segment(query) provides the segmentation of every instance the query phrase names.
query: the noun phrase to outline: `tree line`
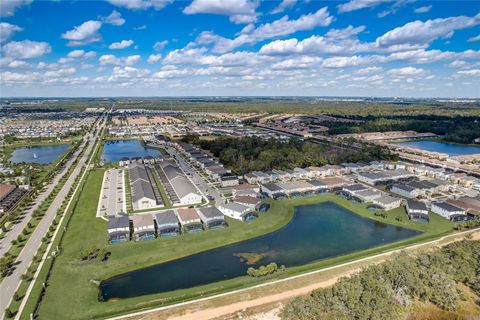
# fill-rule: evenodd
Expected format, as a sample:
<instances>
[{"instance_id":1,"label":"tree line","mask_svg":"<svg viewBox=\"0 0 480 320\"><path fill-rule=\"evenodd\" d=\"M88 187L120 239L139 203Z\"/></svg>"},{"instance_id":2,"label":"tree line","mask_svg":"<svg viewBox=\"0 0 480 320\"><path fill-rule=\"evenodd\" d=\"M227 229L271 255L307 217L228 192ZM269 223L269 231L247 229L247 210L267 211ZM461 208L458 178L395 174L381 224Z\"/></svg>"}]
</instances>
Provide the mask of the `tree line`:
<instances>
[{"instance_id":1,"label":"tree line","mask_svg":"<svg viewBox=\"0 0 480 320\"><path fill-rule=\"evenodd\" d=\"M403 252L389 261L363 269L360 273L347 278L340 279L333 287L316 290L307 296L297 298L290 303L282 310L281 318L285 320L296 319L304 320L322 319L404 319L409 309L417 302L430 303L443 310L456 311L466 297L459 284L466 286L476 294L480 295L480 241L465 240L450 244L436 251L414 255Z\"/></svg>"},{"instance_id":2,"label":"tree line","mask_svg":"<svg viewBox=\"0 0 480 320\"><path fill-rule=\"evenodd\" d=\"M366 146L359 150L355 149L343 148L333 145L327 145L314 143L296 138L292 138L287 141L271 140L266 140L256 137L244 137L240 138L228 137L222 137L212 140L203 140L196 136L185 136L182 141L197 145L205 150L209 150L214 156L219 158L220 162L232 169L236 174L244 174L255 170L264 171L275 169L283 170L298 167L319 166L329 164L338 164L346 162L357 162L363 160L395 160L395 156L389 150L376 146Z\"/></svg>"}]
</instances>

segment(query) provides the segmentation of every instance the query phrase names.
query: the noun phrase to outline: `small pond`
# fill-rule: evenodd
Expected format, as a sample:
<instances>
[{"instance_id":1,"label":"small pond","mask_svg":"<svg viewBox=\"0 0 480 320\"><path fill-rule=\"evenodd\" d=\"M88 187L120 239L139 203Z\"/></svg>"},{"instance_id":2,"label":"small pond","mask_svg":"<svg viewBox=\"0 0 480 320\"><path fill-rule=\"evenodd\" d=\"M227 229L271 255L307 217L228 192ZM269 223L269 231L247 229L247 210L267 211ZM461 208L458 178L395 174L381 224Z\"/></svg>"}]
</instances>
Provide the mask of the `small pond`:
<instances>
[{"instance_id":1,"label":"small pond","mask_svg":"<svg viewBox=\"0 0 480 320\"><path fill-rule=\"evenodd\" d=\"M130 158L137 157L141 157L150 156L157 157L161 155L160 151L156 149L144 147L138 140L113 140L111 141L106 141L104 145L103 154L102 152L101 160L107 163L120 161L124 157Z\"/></svg>"},{"instance_id":2,"label":"small pond","mask_svg":"<svg viewBox=\"0 0 480 320\"><path fill-rule=\"evenodd\" d=\"M10 159L8 160L14 163L23 163L48 164L52 163L59 159L69 148L69 144L63 144L61 145L56 145L34 146L24 147L18 148L14 150Z\"/></svg>"},{"instance_id":3,"label":"small pond","mask_svg":"<svg viewBox=\"0 0 480 320\"><path fill-rule=\"evenodd\" d=\"M480 154L480 146L456 144L433 140L415 140L411 141L407 141L395 143L402 146L415 148L427 151L434 152L443 153L452 156L466 155L475 154Z\"/></svg>"}]
</instances>

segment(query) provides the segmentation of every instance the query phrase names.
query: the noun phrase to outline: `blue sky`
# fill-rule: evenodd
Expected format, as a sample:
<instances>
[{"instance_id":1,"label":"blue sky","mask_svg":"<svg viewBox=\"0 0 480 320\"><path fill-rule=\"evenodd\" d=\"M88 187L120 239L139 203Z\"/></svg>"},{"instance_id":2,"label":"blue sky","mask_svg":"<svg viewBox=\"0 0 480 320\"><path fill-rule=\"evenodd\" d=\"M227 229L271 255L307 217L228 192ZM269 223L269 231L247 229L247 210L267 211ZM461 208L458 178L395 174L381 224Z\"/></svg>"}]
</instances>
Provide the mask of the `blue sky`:
<instances>
[{"instance_id":1,"label":"blue sky","mask_svg":"<svg viewBox=\"0 0 480 320\"><path fill-rule=\"evenodd\" d=\"M227 95L231 96L268 95L448 97L480 97L480 1L360 0L338 1L308 1L204 0L182 1L160 0L55 1L41 0L2 0L0 10L0 96L158 96Z\"/></svg>"}]
</instances>

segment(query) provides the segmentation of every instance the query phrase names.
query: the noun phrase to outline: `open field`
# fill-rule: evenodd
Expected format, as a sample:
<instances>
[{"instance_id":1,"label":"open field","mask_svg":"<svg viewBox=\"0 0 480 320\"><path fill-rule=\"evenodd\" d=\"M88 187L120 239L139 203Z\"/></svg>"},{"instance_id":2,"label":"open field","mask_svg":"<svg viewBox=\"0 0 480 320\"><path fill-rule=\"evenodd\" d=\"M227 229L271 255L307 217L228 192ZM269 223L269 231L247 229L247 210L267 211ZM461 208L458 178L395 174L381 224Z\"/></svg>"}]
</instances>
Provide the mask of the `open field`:
<instances>
[{"instance_id":1,"label":"open field","mask_svg":"<svg viewBox=\"0 0 480 320\"><path fill-rule=\"evenodd\" d=\"M88 319L124 313L135 310L175 303L214 294L247 287L264 282L338 264L438 237L452 231L453 224L437 216L433 216L430 224L415 223L408 221L400 209L389 212L387 219L376 217L366 209L366 205L355 205L344 199L331 195L324 195L313 197L273 202L269 213L248 224L228 219L229 227L222 230L205 231L199 234L188 234L177 237L136 243L132 241L122 244L107 246L106 235L107 221L94 218L104 170L95 170L90 173L84 191L80 196L80 203L73 215L71 223L64 239L62 254L58 257L51 276L44 300L39 309L40 318L49 319L59 318L68 313L72 319ZM271 232L284 226L293 217L293 206L298 205L318 203L323 201L333 201L359 214L376 220L422 231L422 235L396 243L317 262L299 267L287 268L286 272L260 279L251 278L246 276L194 288L179 290L172 293L164 293L106 302L97 302L98 290L96 282L126 272L171 260L202 251L251 238ZM80 252L91 247L106 248L112 254L107 262L94 262L86 263L80 261ZM402 221L397 221L396 216L404 216Z\"/></svg>"}]
</instances>

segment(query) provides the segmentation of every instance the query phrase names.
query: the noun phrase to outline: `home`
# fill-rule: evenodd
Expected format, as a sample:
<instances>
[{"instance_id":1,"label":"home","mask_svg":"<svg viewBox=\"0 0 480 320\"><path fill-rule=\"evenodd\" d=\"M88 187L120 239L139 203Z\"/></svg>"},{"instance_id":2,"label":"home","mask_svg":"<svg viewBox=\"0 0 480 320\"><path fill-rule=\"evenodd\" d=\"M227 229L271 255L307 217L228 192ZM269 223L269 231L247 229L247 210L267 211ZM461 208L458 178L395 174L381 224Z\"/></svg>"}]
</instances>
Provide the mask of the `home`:
<instances>
[{"instance_id":1,"label":"home","mask_svg":"<svg viewBox=\"0 0 480 320\"><path fill-rule=\"evenodd\" d=\"M260 199L256 197L246 196L235 196L234 201L235 202L252 208L253 209L257 209L261 203L261 201Z\"/></svg>"},{"instance_id":2,"label":"home","mask_svg":"<svg viewBox=\"0 0 480 320\"><path fill-rule=\"evenodd\" d=\"M132 214L133 230L133 238L137 241L150 240L155 239L155 226L152 214Z\"/></svg>"},{"instance_id":3,"label":"home","mask_svg":"<svg viewBox=\"0 0 480 320\"><path fill-rule=\"evenodd\" d=\"M394 197L384 194L380 197L376 198L372 200L372 203L382 208L386 211L391 210L397 208L401 206L402 200L399 198Z\"/></svg>"},{"instance_id":4,"label":"home","mask_svg":"<svg viewBox=\"0 0 480 320\"><path fill-rule=\"evenodd\" d=\"M410 199L406 201L406 207L407 214L411 220L424 220L428 221L429 219L428 213L429 211L427 206L425 203Z\"/></svg>"},{"instance_id":5,"label":"home","mask_svg":"<svg viewBox=\"0 0 480 320\"><path fill-rule=\"evenodd\" d=\"M178 235L181 231L179 225L178 218L173 210L169 210L161 212L155 214L155 219L157 227L157 232L158 236L163 237L173 236Z\"/></svg>"},{"instance_id":6,"label":"home","mask_svg":"<svg viewBox=\"0 0 480 320\"><path fill-rule=\"evenodd\" d=\"M421 191L421 190L418 189L412 186L404 184L395 184L391 187L390 191L397 194L407 198L415 198L419 196Z\"/></svg>"},{"instance_id":7,"label":"home","mask_svg":"<svg viewBox=\"0 0 480 320\"><path fill-rule=\"evenodd\" d=\"M126 215L118 215L116 216L108 216L108 243L111 244L125 242L130 240L130 226L129 217Z\"/></svg>"},{"instance_id":8,"label":"home","mask_svg":"<svg viewBox=\"0 0 480 320\"><path fill-rule=\"evenodd\" d=\"M230 203L218 205L218 209L225 215L238 220L243 221L248 221L252 220L256 218L256 216L252 209L250 207L234 202L230 202Z\"/></svg>"},{"instance_id":9,"label":"home","mask_svg":"<svg viewBox=\"0 0 480 320\"><path fill-rule=\"evenodd\" d=\"M269 183L261 185L261 192L267 196L274 199L284 197L288 196L287 195L284 189L277 184L275 183Z\"/></svg>"},{"instance_id":10,"label":"home","mask_svg":"<svg viewBox=\"0 0 480 320\"><path fill-rule=\"evenodd\" d=\"M382 197L383 193L381 191L372 189L364 189L366 190L362 190L355 192L355 197L359 199L362 202L371 202L375 199Z\"/></svg>"},{"instance_id":11,"label":"home","mask_svg":"<svg viewBox=\"0 0 480 320\"><path fill-rule=\"evenodd\" d=\"M177 209L177 216L181 226L185 233L186 232L199 232L203 231L203 225L200 217L195 208L179 208L181 209Z\"/></svg>"},{"instance_id":12,"label":"home","mask_svg":"<svg viewBox=\"0 0 480 320\"><path fill-rule=\"evenodd\" d=\"M197 209L197 212L201 219L201 220L205 226L209 229L218 229L223 228L228 225L227 224L225 220L224 214L217 208L215 206L212 206L208 207L202 207Z\"/></svg>"},{"instance_id":13,"label":"home","mask_svg":"<svg viewBox=\"0 0 480 320\"><path fill-rule=\"evenodd\" d=\"M431 211L443 217L453 221L463 221L467 220L468 216L466 214L465 210L462 209L456 206L450 204L446 202L434 202L431 207Z\"/></svg>"},{"instance_id":14,"label":"home","mask_svg":"<svg viewBox=\"0 0 480 320\"><path fill-rule=\"evenodd\" d=\"M236 186L239 185L239 180L238 176L231 174L225 174L220 177L221 188L222 187Z\"/></svg>"}]
</instances>

